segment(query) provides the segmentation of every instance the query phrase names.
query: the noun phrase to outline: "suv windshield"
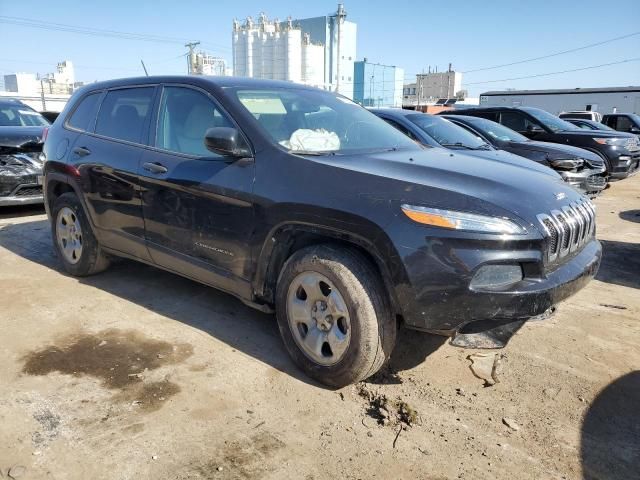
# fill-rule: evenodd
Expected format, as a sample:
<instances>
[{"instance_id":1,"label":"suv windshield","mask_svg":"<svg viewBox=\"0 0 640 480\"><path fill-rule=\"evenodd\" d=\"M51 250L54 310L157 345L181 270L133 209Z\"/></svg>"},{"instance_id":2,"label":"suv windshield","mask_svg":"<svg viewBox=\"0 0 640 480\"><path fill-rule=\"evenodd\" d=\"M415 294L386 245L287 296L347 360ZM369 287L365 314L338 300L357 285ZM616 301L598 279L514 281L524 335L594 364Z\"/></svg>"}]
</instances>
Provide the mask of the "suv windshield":
<instances>
[{"instance_id":1,"label":"suv windshield","mask_svg":"<svg viewBox=\"0 0 640 480\"><path fill-rule=\"evenodd\" d=\"M235 94L240 103L249 111L274 142L290 151L298 153L358 153L406 148L416 149L420 148L417 144L388 124L357 104L345 98L328 92L303 89L287 88L289 89L236 89Z\"/></svg>"},{"instance_id":2,"label":"suv windshield","mask_svg":"<svg viewBox=\"0 0 640 480\"><path fill-rule=\"evenodd\" d=\"M554 132L572 130L580 130L578 127L547 112L541 109L524 107L522 110L527 112L545 126Z\"/></svg>"},{"instance_id":3,"label":"suv windshield","mask_svg":"<svg viewBox=\"0 0 640 480\"><path fill-rule=\"evenodd\" d=\"M0 104L0 126L48 126L49 122L40 114L26 105L18 103L13 104Z\"/></svg>"},{"instance_id":4,"label":"suv windshield","mask_svg":"<svg viewBox=\"0 0 640 480\"><path fill-rule=\"evenodd\" d=\"M529 140L528 138L511 129L500 124L483 118L475 118L469 121L469 123L483 134L489 137L502 141L525 142Z\"/></svg>"},{"instance_id":5,"label":"suv windshield","mask_svg":"<svg viewBox=\"0 0 640 480\"><path fill-rule=\"evenodd\" d=\"M444 118L426 114L415 114L405 117L430 136L439 144L446 147L457 148L478 149L482 149L490 147L482 139Z\"/></svg>"}]
</instances>

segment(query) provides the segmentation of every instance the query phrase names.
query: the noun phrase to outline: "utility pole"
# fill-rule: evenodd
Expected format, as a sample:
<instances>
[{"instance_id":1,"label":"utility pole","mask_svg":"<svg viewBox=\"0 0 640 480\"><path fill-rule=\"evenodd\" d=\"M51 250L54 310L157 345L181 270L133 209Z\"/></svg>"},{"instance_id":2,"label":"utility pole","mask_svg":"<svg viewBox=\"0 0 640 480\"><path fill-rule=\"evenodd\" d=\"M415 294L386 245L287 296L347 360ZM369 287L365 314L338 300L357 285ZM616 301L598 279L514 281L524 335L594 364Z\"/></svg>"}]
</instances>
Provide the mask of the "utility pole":
<instances>
[{"instance_id":1,"label":"utility pole","mask_svg":"<svg viewBox=\"0 0 640 480\"><path fill-rule=\"evenodd\" d=\"M200 41L190 42L184 45L189 49L189 52L187 58L188 65L188 69L187 71L189 75L191 75L193 71L193 67L195 62L195 58L194 51L195 47L200 44Z\"/></svg>"}]
</instances>

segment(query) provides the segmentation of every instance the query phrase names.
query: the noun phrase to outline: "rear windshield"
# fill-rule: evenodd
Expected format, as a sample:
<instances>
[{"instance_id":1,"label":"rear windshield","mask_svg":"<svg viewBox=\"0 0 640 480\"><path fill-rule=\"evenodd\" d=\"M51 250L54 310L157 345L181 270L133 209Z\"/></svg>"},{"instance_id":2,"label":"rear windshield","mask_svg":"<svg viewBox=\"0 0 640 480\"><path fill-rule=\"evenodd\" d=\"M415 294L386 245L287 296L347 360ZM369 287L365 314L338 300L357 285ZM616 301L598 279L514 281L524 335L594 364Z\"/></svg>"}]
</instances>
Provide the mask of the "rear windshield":
<instances>
[{"instance_id":1,"label":"rear windshield","mask_svg":"<svg viewBox=\"0 0 640 480\"><path fill-rule=\"evenodd\" d=\"M18 104L2 104L0 107L0 126L46 126L50 124L44 117L37 112L26 105Z\"/></svg>"},{"instance_id":2,"label":"rear windshield","mask_svg":"<svg viewBox=\"0 0 640 480\"><path fill-rule=\"evenodd\" d=\"M359 153L399 149L418 149L416 143L370 112L346 98L326 91L289 88L285 89L234 89L235 95L243 107L252 114L260 126L276 144L290 151L301 153L332 153L336 154Z\"/></svg>"},{"instance_id":3,"label":"rear windshield","mask_svg":"<svg viewBox=\"0 0 640 480\"><path fill-rule=\"evenodd\" d=\"M498 123L482 118L475 118L472 120L467 121L481 133L491 138L504 141L523 142L528 141L528 138L513 130Z\"/></svg>"},{"instance_id":4,"label":"rear windshield","mask_svg":"<svg viewBox=\"0 0 640 480\"><path fill-rule=\"evenodd\" d=\"M431 137L439 144L446 147L455 147L476 149L486 146L486 142L479 138L474 134L444 118L432 115L418 113L406 116L406 118L416 125Z\"/></svg>"}]
</instances>

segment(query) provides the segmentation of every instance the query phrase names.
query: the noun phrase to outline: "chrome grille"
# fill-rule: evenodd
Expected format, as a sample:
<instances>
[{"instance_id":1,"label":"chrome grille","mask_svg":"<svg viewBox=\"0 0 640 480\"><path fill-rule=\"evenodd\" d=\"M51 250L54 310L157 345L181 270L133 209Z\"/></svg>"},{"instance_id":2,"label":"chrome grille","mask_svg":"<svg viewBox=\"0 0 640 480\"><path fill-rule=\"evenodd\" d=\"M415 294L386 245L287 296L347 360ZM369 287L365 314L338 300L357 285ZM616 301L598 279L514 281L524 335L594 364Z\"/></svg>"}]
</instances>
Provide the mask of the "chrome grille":
<instances>
[{"instance_id":1,"label":"chrome grille","mask_svg":"<svg viewBox=\"0 0 640 480\"><path fill-rule=\"evenodd\" d=\"M640 148L638 137L634 137L636 138L629 138L625 144L625 148L631 152L636 151Z\"/></svg>"},{"instance_id":2,"label":"chrome grille","mask_svg":"<svg viewBox=\"0 0 640 480\"><path fill-rule=\"evenodd\" d=\"M552 262L580 249L595 233L595 208L589 200L584 199L578 202L574 202L548 214L539 214L538 217L547 238L547 261Z\"/></svg>"}]
</instances>

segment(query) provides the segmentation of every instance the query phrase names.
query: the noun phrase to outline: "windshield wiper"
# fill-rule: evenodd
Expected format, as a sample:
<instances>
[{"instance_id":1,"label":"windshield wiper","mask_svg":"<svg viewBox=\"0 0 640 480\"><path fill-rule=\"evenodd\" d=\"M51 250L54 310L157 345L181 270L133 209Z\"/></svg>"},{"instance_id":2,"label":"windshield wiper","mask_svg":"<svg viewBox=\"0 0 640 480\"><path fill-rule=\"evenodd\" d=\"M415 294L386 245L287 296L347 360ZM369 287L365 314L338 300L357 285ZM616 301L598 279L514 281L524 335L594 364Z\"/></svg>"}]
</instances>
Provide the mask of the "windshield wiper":
<instances>
[{"instance_id":1,"label":"windshield wiper","mask_svg":"<svg viewBox=\"0 0 640 480\"><path fill-rule=\"evenodd\" d=\"M319 156L335 155L336 153L332 151L317 151L297 150L289 150L289 153L298 155Z\"/></svg>"},{"instance_id":2,"label":"windshield wiper","mask_svg":"<svg viewBox=\"0 0 640 480\"><path fill-rule=\"evenodd\" d=\"M467 149L472 150L476 149L475 148L461 143L462 142L457 142L455 143L441 143L440 145L444 147L455 147Z\"/></svg>"}]
</instances>

